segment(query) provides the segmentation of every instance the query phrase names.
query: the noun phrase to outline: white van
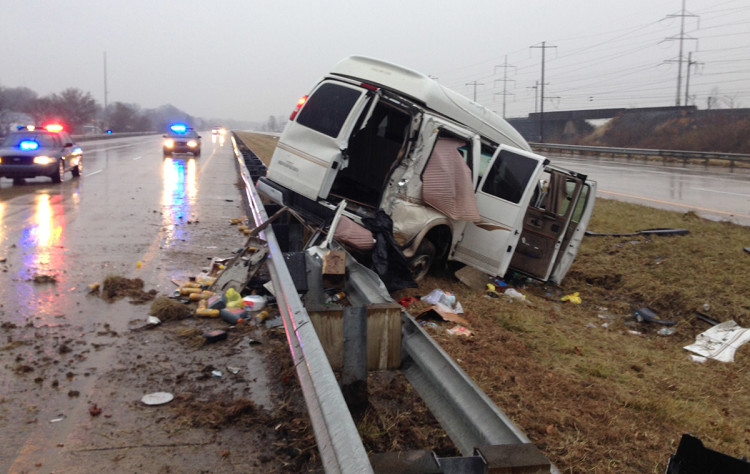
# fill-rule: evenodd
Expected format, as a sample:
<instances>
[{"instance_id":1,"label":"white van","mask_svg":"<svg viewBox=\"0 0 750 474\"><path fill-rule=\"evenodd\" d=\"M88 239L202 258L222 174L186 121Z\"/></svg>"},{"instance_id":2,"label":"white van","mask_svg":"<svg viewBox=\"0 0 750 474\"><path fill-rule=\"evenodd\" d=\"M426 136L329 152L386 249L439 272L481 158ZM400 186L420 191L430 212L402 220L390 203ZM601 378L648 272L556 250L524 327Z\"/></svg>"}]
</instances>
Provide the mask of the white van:
<instances>
[{"instance_id":1,"label":"white van","mask_svg":"<svg viewBox=\"0 0 750 474\"><path fill-rule=\"evenodd\" d=\"M434 260L457 260L494 276L503 276L509 268L543 281L560 282L572 263L592 212L595 195L595 183L579 173L552 166L547 158L533 153L524 138L500 116L420 73L376 59L354 56L342 60L299 102L279 140L266 175L258 180L257 189L273 201L290 207L318 225L329 225L339 203L346 200L345 219L336 219L335 238L348 249L366 252L373 245L373 235L362 225L380 209L393 221L393 236L417 281L426 274Z\"/></svg>"}]
</instances>

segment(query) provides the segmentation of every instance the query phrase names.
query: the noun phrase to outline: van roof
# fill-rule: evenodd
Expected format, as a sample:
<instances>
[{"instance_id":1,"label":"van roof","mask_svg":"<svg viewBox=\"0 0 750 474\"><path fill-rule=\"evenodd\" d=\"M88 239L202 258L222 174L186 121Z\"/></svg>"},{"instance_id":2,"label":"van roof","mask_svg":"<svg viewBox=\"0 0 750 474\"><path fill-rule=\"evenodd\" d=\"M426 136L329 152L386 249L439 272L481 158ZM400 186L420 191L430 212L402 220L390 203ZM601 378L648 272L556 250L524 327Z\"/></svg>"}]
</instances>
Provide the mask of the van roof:
<instances>
[{"instance_id":1,"label":"van roof","mask_svg":"<svg viewBox=\"0 0 750 474\"><path fill-rule=\"evenodd\" d=\"M350 56L341 61L333 67L331 74L362 81L395 91L421 103L430 109L452 119L501 144L506 144L530 151L529 145L519 132L501 117L487 108L440 84L426 75L404 67L376 59L362 56Z\"/></svg>"}]
</instances>

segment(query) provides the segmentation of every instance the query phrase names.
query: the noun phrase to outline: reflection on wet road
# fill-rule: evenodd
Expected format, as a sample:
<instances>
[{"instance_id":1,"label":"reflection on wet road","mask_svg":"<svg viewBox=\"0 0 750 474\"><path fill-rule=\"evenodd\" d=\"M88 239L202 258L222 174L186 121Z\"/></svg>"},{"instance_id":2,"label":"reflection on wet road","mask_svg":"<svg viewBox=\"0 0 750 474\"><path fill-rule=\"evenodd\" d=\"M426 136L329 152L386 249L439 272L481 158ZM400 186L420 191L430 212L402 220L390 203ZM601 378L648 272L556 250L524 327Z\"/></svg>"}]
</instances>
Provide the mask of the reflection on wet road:
<instances>
[{"instance_id":1,"label":"reflection on wet road","mask_svg":"<svg viewBox=\"0 0 750 474\"><path fill-rule=\"evenodd\" d=\"M162 208L163 222L165 230L161 243L161 247L169 247L177 240L184 240L185 236L183 230L186 228L181 225L192 221L195 217L190 214L197 198L198 190L196 179L196 160L192 158L184 159L164 158L163 163L163 185Z\"/></svg>"}]
</instances>

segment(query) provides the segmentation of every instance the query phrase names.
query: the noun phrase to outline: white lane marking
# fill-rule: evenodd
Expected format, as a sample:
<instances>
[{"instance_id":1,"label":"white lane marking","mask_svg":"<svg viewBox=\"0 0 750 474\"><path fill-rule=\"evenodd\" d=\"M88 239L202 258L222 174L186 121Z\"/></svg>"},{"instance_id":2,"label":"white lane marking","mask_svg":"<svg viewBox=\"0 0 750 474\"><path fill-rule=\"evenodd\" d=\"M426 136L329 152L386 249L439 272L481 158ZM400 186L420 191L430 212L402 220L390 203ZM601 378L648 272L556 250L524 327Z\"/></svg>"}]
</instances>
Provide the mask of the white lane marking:
<instances>
[{"instance_id":1,"label":"white lane marking","mask_svg":"<svg viewBox=\"0 0 750 474\"><path fill-rule=\"evenodd\" d=\"M92 172L85 175L85 177L88 177L102 172L104 170L98 170L93 172Z\"/></svg>"}]
</instances>

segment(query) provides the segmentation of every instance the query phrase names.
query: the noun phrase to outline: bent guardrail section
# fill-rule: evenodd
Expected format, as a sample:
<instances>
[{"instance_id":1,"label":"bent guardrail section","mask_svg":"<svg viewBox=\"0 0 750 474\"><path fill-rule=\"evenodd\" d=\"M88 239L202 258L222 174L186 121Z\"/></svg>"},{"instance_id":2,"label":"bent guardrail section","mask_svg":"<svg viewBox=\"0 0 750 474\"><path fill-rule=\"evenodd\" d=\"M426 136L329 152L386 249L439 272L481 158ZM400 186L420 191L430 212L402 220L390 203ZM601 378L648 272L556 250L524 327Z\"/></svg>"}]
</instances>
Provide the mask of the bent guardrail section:
<instances>
[{"instance_id":1,"label":"bent guardrail section","mask_svg":"<svg viewBox=\"0 0 750 474\"><path fill-rule=\"evenodd\" d=\"M310 319L298 295L272 228L268 226L261 234L268 244L269 256L267 261L294 364L306 403L324 468L327 473L372 473L373 469L333 372ZM232 142L244 183L248 201L257 227L269 218L242 159L242 155L233 135Z\"/></svg>"}]
</instances>

